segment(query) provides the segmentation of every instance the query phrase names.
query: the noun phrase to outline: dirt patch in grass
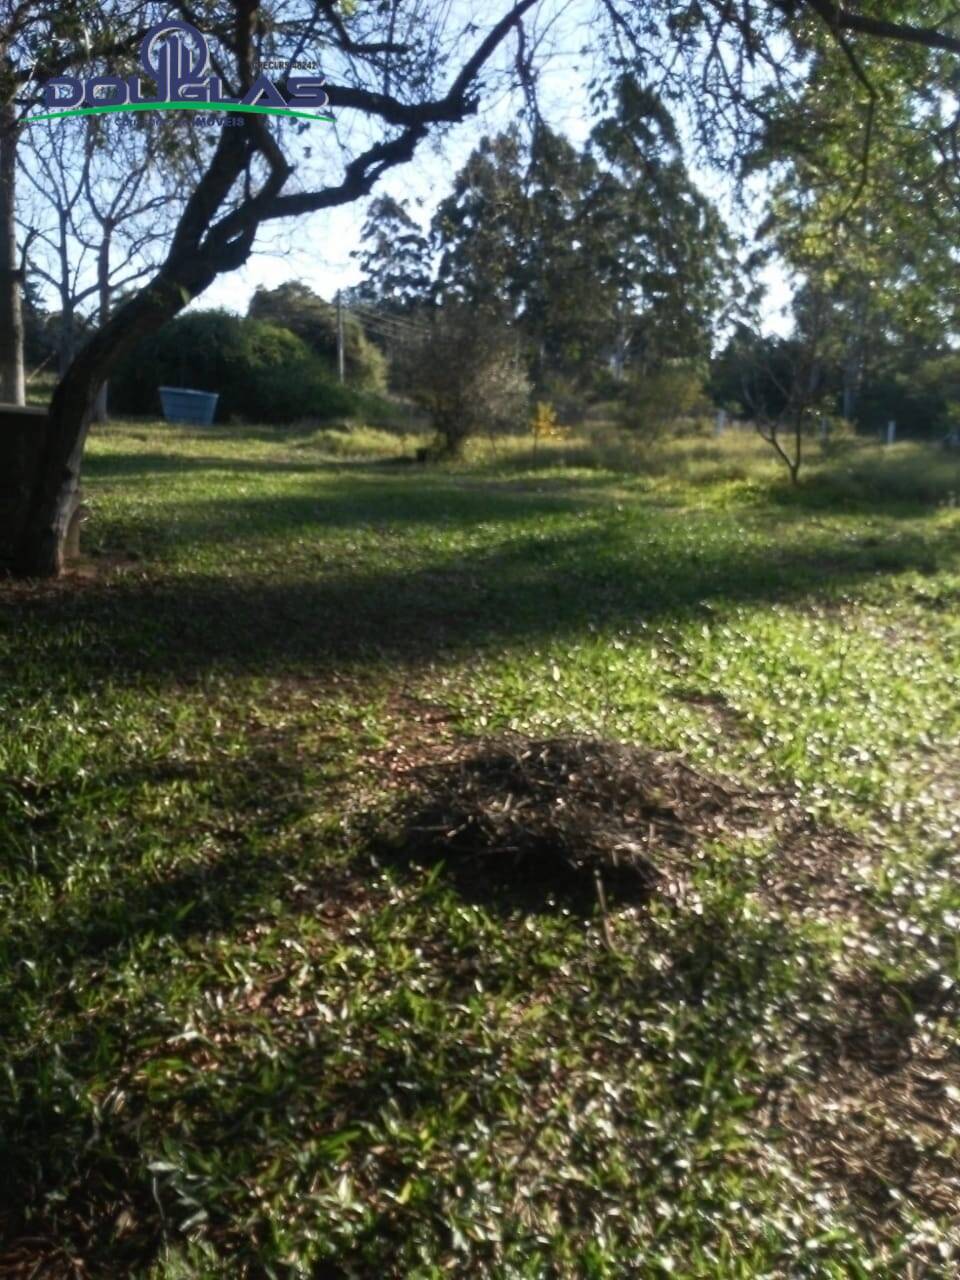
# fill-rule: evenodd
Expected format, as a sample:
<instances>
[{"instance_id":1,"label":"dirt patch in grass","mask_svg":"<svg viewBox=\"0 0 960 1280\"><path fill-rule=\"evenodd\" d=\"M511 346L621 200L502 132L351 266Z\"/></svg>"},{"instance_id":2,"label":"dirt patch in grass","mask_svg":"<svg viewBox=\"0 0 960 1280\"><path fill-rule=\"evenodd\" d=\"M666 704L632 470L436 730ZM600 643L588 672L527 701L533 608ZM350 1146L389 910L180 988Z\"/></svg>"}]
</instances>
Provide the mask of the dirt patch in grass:
<instances>
[{"instance_id":1,"label":"dirt patch in grass","mask_svg":"<svg viewBox=\"0 0 960 1280\"><path fill-rule=\"evenodd\" d=\"M896 774L910 778L920 801L929 812L936 834L951 842L955 848L960 831L960 749L928 747L892 763L892 769Z\"/></svg>"},{"instance_id":2,"label":"dirt patch in grass","mask_svg":"<svg viewBox=\"0 0 960 1280\"><path fill-rule=\"evenodd\" d=\"M781 799L782 810L776 853L765 865L760 888L764 900L772 905L785 908L799 917L822 922L859 919L869 908L862 887L867 867L877 855L862 839L841 828L815 820L809 814L797 812L790 799Z\"/></svg>"},{"instance_id":3,"label":"dirt patch in grass","mask_svg":"<svg viewBox=\"0 0 960 1280\"><path fill-rule=\"evenodd\" d=\"M696 769L679 756L632 745L586 738L531 739L518 734L468 741L458 738L443 707L404 698L396 725L406 731L388 748L366 762L388 776L398 799L374 841L396 859L428 865L443 861L461 889L470 888L472 898L485 882L494 898L509 884L547 900L560 896L577 899L588 911L596 904L598 875L611 896L635 903L654 892L682 887L694 861L703 861L719 843L749 843L759 852L756 891L767 905L819 922L861 918L870 909L861 886L877 851L849 831L814 819L788 790L759 789ZM411 736L411 716L419 733Z\"/></svg>"},{"instance_id":4,"label":"dirt patch in grass","mask_svg":"<svg viewBox=\"0 0 960 1280\"><path fill-rule=\"evenodd\" d=\"M0 1252L0 1280L82 1280L90 1274L80 1259L76 1258L57 1241L31 1237L21 1239L13 1248Z\"/></svg>"},{"instance_id":5,"label":"dirt patch in grass","mask_svg":"<svg viewBox=\"0 0 960 1280\"><path fill-rule=\"evenodd\" d=\"M755 836L769 830L766 798L736 783L704 775L678 757L611 742L576 738L532 739L511 735L444 748L431 758L422 751L405 768L393 769L402 789L400 803L378 843L396 857L422 863L444 862L461 890L514 906L518 894L531 906L561 899L589 908L607 893L624 901L643 900L663 882L683 880L693 858L711 844L727 838Z\"/></svg>"},{"instance_id":6,"label":"dirt patch in grass","mask_svg":"<svg viewBox=\"0 0 960 1280\"><path fill-rule=\"evenodd\" d=\"M824 982L820 1000L790 1032L791 1048L797 1050L805 1065L800 1076L783 1080L780 1099L764 1123L784 1140L793 1162L819 1183L833 1204L842 1205L878 1250L911 1217L921 1224L909 1250L916 1269L903 1273L910 1276L955 1275L960 1252L960 1054L951 1031L960 1015L957 988L936 970L913 977L885 972L870 959L884 951L883 934L891 928L891 903L871 885L871 862L879 853L847 833L810 826L795 828L783 843L764 891L799 918L831 922L842 930L844 957ZM923 1228L937 1222L946 1225L946 1231ZM909 914L897 920L908 929Z\"/></svg>"},{"instance_id":7,"label":"dirt patch in grass","mask_svg":"<svg viewBox=\"0 0 960 1280\"><path fill-rule=\"evenodd\" d=\"M119 574L135 571L144 572L144 562L136 553L95 553L94 556L84 556L68 561L66 568L57 578L43 579L18 579L0 567L0 603L16 604L28 600L55 598L91 589Z\"/></svg>"}]
</instances>

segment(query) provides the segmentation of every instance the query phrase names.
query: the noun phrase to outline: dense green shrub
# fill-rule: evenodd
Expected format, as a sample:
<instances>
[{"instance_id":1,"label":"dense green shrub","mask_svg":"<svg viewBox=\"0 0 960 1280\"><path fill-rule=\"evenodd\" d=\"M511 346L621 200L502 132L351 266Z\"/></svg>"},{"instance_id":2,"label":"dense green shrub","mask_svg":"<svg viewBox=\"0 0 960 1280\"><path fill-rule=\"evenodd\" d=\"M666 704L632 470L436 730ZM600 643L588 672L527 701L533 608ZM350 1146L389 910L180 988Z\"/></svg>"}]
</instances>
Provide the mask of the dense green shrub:
<instances>
[{"instance_id":1,"label":"dense green shrub","mask_svg":"<svg viewBox=\"0 0 960 1280\"><path fill-rule=\"evenodd\" d=\"M686 433L701 434L710 405L704 390L704 371L696 361L675 359L664 362L658 369L632 376L625 385L618 416L619 424L639 441L649 443L671 434Z\"/></svg>"},{"instance_id":2,"label":"dense green shrub","mask_svg":"<svg viewBox=\"0 0 960 1280\"><path fill-rule=\"evenodd\" d=\"M111 406L117 413L156 414L159 410L159 386L166 385L220 393L217 415L219 421L239 417L252 421L283 424L301 418L324 420L351 414L354 402L352 394L335 382L329 369L294 333L274 325L212 309L181 315L139 345L117 370L111 381Z\"/></svg>"},{"instance_id":3,"label":"dense green shrub","mask_svg":"<svg viewBox=\"0 0 960 1280\"><path fill-rule=\"evenodd\" d=\"M325 363L332 375L337 366L337 315L335 307L323 299L307 286L295 281L290 281L271 290L259 287L254 294L247 313L251 318L288 329L302 339L309 349ZM384 356L367 338L360 321L346 310L343 317L346 383L353 389L370 392L385 392L387 383L387 364Z\"/></svg>"}]
</instances>

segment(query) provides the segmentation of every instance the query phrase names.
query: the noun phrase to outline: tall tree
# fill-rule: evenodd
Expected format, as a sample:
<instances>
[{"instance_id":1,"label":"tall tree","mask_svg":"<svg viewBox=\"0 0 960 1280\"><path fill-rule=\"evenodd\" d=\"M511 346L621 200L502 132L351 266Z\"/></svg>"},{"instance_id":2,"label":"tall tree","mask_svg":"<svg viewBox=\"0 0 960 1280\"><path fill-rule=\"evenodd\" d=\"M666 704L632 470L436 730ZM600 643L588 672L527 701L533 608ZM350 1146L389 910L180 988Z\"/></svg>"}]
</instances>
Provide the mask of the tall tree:
<instances>
[{"instance_id":1,"label":"tall tree","mask_svg":"<svg viewBox=\"0 0 960 1280\"><path fill-rule=\"evenodd\" d=\"M530 248L526 237L528 208L523 178L523 149L519 129L513 128L494 137L484 138L455 178L451 194L440 203L432 222L432 238L439 255L436 292L440 301L459 301L508 319L521 310L524 279L523 262Z\"/></svg>"},{"instance_id":2,"label":"tall tree","mask_svg":"<svg viewBox=\"0 0 960 1280\"><path fill-rule=\"evenodd\" d=\"M584 152L541 124L526 151L516 128L482 143L457 177L451 194L440 204L433 227L439 253L438 295L496 310L520 325L528 342L538 383L551 371L587 382L612 364L621 374L628 362L636 369L681 356L706 356L733 257L720 215L689 180L672 119L657 95L622 77L614 95L614 111L596 127Z\"/></svg>"},{"instance_id":3,"label":"tall tree","mask_svg":"<svg viewBox=\"0 0 960 1280\"><path fill-rule=\"evenodd\" d=\"M405 202L384 194L371 201L361 233L361 247L351 253L364 273L363 283L352 291L352 302L368 304L393 315L405 315L423 305L430 291L432 280L430 246L419 225L411 215Z\"/></svg>"},{"instance_id":4,"label":"tall tree","mask_svg":"<svg viewBox=\"0 0 960 1280\"><path fill-rule=\"evenodd\" d=\"M21 297L24 275L22 258L18 250L16 220L16 139L17 131L16 108L12 98L12 66L6 49L0 44L0 400L23 405L25 398L23 347L24 334Z\"/></svg>"},{"instance_id":5,"label":"tall tree","mask_svg":"<svg viewBox=\"0 0 960 1280\"><path fill-rule=\"evenodd\" d=\"M598 174L588 202L603 233L602 259L608 288L615 291L622 349L617 356L642 371L672 357L708 357L716 320L733 267L732 243L719 213L689 178L673 118L660 96L626 76L616 86L613 112L594 129L590 142Z\"/></svg>"}]
</instances>

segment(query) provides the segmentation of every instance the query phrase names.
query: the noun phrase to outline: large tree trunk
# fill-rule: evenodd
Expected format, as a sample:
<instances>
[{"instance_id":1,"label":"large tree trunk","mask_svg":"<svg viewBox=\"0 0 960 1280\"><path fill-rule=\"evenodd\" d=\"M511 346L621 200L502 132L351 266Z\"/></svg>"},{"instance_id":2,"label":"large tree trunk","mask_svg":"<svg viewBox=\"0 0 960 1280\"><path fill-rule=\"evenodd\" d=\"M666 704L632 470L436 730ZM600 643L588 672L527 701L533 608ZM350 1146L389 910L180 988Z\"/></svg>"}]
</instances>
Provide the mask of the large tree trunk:
<instances>
[{"instance_id":1,"label":"large tree trunk","mask_svg":"<svg viewBox=\"0 0 960 1280\"><path fill-rule=\"evenodd\" d=\"M23 353L24 337L21 298L22 273L17 254L15 204L16 153L18 133L15 108L12 101L0 104L0 401L21 405L25 404L25 387Z\"/></svg>"},{"instance_id":2,"label":"large tree trunk","mask_svg":"<svg viewBox=\"0 0 960 1280\"><path fill-rule=\"evenodd\" d=\"M182 281L163 271L143 291L118 310L80 351L56 387L50 406L47 436L30 500L27 519L14 562L14 571L22 577L55 577L62 573L66 538L78 500L80 469L85 442L99 390L115 365L135 344L174 316L197 293L208 286L215 272L203 272L200 280L195 272L184 270Z\"/></svg>"},{"instance_id":3,"label":"large tree trunk","mask_svg":"<svg viewBox=\"0 0 960 1280\"><path fill-rule=\"evenodd\" d=\"M14 572L23 577L56 577L62 572L66 539L78 498L81 460L98 392L118 362L143 338L154 332L207 289L219 273L240 268L249 256L258 222L225 217L203 245L200 241L250 156L249 138L238 130L225 128L212 161L189 201L174 237L171 252L162 270L137 294L120 307L81 349L58 383L50 405L46 441L28 507L28 515L14 561ZM256 199L269 203L291 171L285 165L273 175ZM256 6L250 3L248 17L251 24Z\"/></svg>"}]
</instances>

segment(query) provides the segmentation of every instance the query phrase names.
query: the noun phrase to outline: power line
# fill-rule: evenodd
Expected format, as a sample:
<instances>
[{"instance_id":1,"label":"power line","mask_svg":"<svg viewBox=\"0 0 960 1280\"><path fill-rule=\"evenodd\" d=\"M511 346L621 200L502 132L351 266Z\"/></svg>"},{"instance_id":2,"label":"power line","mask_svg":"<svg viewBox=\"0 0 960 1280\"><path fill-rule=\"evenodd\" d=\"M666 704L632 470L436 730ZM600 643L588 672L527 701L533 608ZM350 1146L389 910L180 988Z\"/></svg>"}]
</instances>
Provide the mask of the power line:
<instances>
[{"instance_id":1,"label":"power line","mask_svg":"<svg viewBox=\"0 0 960 1280\"><path fill-rule=\"evenodd\" d=\"M395 322L399 324L421 326L425 323L410 316L385 310L372 303L354 302L349 303L350 309Z\"/></svg>"},{"instance_id":2,"label":"power line","mask_svg":"<svg viewBox=\"0 0 960 1280\"><path fill-rule=\"evenodd\" d=\"M349 310L360 322L364 328L379 332L383 336L406 339L417 338L423 339L430 335L430 329L426 326L384 317L375 313L350 308Z\"/></svg>"},{"instance_id":3,"label":"power line","mask_svg":"<svg viewBox=\"0 0 960 1280\"><path fill-rule=\"evenodd\" d=\"M392 327L399 330L406 330L425 335L429 333L429 326L422 322L405 317L392 315L361 304L350 304L346 309L362 320L385 327Z\"/></svg>"}]
</instances>

